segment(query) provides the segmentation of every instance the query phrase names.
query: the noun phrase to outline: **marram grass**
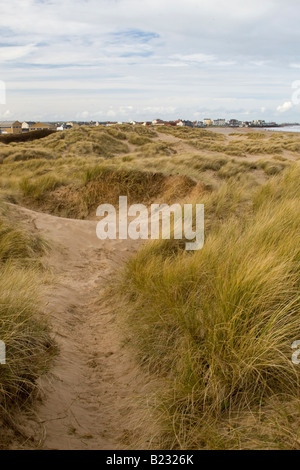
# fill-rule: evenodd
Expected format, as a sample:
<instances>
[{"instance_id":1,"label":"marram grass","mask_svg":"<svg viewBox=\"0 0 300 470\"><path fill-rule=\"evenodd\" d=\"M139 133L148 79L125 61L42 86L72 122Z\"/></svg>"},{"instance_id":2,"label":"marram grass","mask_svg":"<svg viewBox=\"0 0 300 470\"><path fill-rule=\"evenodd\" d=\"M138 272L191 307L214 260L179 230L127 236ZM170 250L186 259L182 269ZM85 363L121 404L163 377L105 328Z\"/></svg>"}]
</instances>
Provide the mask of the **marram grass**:
<instances>
[{"instance_id":1,"label":"marram grass","mask_svg":"<svg viewBox=\"0 0 300 470\"><path fill-rule=\"evenodd\" d=\"M162 432L158 439L163 448L195 449L200 448L299 448L299 412L300 370L291 361L293 341L300 339L300 307L299 284L300 252L300 172L298 167L294 167L279 177L274 177L265 185L251 193L251 206L238 215L234 210L229 213L221 192L210 196L215 202L207 205L207 218L211 217L219 198L224 210L208 233L203 250L190 254L178 247L177 253L172 242L161 241L147 244L126 267L122 295L128 299L122 306L129 329L130 341L135 347L141 362L166 383L165 390L159 393L158 406ZM287 423L273 433L276 423L283 420L289 407L294 410L290 416L290 434L286 428ZM255 429L250 432L248 426L255 415Z\"/></svg>"},{"instance_id":2,"label":"marram grass","mask_svg":"<svg viewBox=\"0 0 300 470\"><path fill-rule=\"evenodd\" d=\"M45 282L39 259L47 247L46 243L23 226L18 223L11 210L1 204L0 209L0 340L4 342L6 347L6 365L0 365L0 421L1 425L0 438L0 448L7 448L7 433L12 429L17 429L17 419L16 410L26 404L37 388L37 378L48 370L51 357L54 351L53 344L46 321L41 315L41 304L40 300Z\"/></svg>"}]
</instances>

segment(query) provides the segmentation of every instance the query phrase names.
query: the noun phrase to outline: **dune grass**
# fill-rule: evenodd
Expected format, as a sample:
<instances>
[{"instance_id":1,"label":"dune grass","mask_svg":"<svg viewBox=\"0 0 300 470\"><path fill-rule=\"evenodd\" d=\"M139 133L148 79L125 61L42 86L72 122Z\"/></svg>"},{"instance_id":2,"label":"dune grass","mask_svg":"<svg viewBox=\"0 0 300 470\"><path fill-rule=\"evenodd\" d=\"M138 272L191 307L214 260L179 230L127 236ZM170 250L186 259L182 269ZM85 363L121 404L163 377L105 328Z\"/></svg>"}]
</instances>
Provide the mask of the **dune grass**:
<instances>
[{"instance_id":1,"label":"dune grass","mask_svg":"<svg viewBox=\"0 0 300 470\"><path fill-rule=\"evenodd\" d=\"M182 175L216 188L222 184L222 180L234 177L239 178L245 173L254 181L260 181L280 172L291 162L276 151L277 147L283 152L292 152L287 148L295 148L299 143L299 137L295 136L290 137L267 135L262 136L258 133L241 134L239 138L229 138L219 133L201 129L177 128L179 129L161 127L157 130L142 126L119 125L111 127L100 126L96 128L80 127L54 134L34 142L12 143L8 145L0 144L0 191L11 200L27 204L35 201L35 208L44 203L47 198L53 196L59 205L59 195L65 196L64 187L69 187L70 193L85 184L85 173L99 166L106 166L115 170L159 173L166 175ZM166 140L173 136L185 143L184 151L177 146L177 141ZM186 145L190 144L190 152L186 151Z\"/></svg>"},{"instance_id":2,"label":"dune grass","mask_svg":"<svg viewBox=\"0 0 300 470\"><path fill-rule=\"evenodd\" d=\"M29 230L27 230L16 221L14 221L9 209L5 208L2 202L2 208L0 204L0 262L3 263L10 261L21 263L23 266L27 264L33 265L34 260L39 260L40 256L43 254L46 247L46 243L40 237L32 235Z\"/></svg>"},{"instance_id":3,"label":"dune grass","mask_svg":"<svg viewBox=\"0 0 300 470\"><path fill-rule=\"evenodd\" d=\"M128 264L115 294L122 321L128 325L128 339L141 362L162 384L154 400L160 431L150 437L150 443L159 448L179 449L299 448L300 432L299 370L291 362L291 343L300 338L299 305L299 221L300 175L298 166L289 159L299 160L300 136L257 132L236 132L228 136L210 130L119 125L95 128L83 127L51 135L36 142L0 144L0 192L6 199L61 216L80 218L94 217L96 207L102 203L117 204L119 195L128 195L129 203L162 201L167 203L193 201L205 204L206 243L202 251L186 254L183 241L166 240L147 243ZM40 308L39 297L43 287L40 258L46 245L16 220L13 213L0 204L0 339L7 343L10 368L0 368L0 421L11 422L12 404L23 404L35 389L37 377L46 370L53 350L48 330L38 319Z\"/></svg>"},{"instance_id":4,"label":"dune grass","mask_svg":"<svg viewBox=\"0 0 300 470\"><path fill-rule=\"evenodd\" d=\"M180 246L174 253L174 241L159 241L147 244L128 265L124 274L121 307L129 327L130 343L135 346L140 362L154 374L165 381L165 390L158 392L158 405L161 434L157 437L160 448L200 449L205 448L299 448L299 428L295 437L293 433L300 418L299 384L300 372L291 362L291 343L300 336L299 309L300 305L299 288L300 248L299 228L300 222L300 172L297 166L274 178L260 188L243 187L231 182L231 189L225 184L218 192L204 196L200 202L205 202L207 223L206 242L203 250L188 255ZM294 413L284 421L292 402ZM253 427L249 432L250 422Z\"/></svg>"},{"instance_id":5,"label":"dune grass","mask_svg":"<svg viewBox=\"0 0 300 470\"><path fill-rule=\"evenodd\" d=\"M28 405L37 388L37 378L48 370L51 358L54 352L54 347L47 324L40 314L41 310L40 298L45 282L40 258L47 248L46 243L18 221L10 209L1 202L0 207L0 340L6 344L6 365L0 365L0 421L1 425L0 438L0 449L7 449L9 435L11 439L15 430L17 432L17 410Z\"/></svg>"}]
</instances>

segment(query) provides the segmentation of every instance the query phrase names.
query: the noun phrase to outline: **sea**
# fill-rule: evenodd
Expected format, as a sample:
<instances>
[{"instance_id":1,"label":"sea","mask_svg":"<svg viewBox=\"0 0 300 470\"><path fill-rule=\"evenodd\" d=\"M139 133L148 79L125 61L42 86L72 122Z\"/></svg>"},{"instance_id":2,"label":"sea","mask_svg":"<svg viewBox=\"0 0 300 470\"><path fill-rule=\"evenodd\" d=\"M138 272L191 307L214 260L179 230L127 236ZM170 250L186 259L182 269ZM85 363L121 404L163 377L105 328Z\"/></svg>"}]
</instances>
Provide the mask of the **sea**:
<instances>
[{"instance_id":1,"label":"sea","mask_svg":"<svg viewBox=\"0 0 300 470\"><path fill-rule=\"evenodd\" d=\"M272 127L266 128L263 129L265 130L277 132L295 132L300 133L300 125L298 126L294 125L296 126L275 127L273 129Z\"/></svg>"}]
</instances>

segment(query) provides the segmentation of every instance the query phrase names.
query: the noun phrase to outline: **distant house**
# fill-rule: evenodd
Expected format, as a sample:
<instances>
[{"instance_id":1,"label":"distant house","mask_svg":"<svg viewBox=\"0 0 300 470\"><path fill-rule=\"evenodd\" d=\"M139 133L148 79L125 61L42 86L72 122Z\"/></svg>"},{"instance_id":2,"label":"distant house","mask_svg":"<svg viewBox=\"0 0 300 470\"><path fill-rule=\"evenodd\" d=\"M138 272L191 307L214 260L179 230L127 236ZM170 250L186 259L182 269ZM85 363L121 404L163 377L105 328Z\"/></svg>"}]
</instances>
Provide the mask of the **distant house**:
<instances>
[{"instance_id":1,"label":"distant house","mask_svg":"<svg viewBox=\"0 0 300 470\"><path fill-rule=\"evenodd\" d=\"M254 120L256 121L252 121L251 125L255 127L264 127L266 124L264 120Z\"/></svg>"},{"instance_id":2,"label":"distant house","mask_svg":"<svg viewBox=\"0 0 300 470\"><path fill-rule=\"evenodd\" d=\"M110 122L106 122L105 125L106 126L110 126L108 127L114 126L118 124L117 122L113 122L109 121ZM102 124L98 122L97 124L96 122L96 127L101 126L99 125L103 125ZM132 121L129 123L134 125L137 124L133 121Z\"/></svg>"},{"instance_id":3,"label":"distant house","mask_svg":"<svg viewBox=\"0 0 300 470\"><path fill-rule=\"evenodd\" d=\"M165 125L165 121L160 119L156 119L152 121L152 124L155 125Z\"/></svg>"},{"instance_id":4,"label":"distant house","mask_svg":"<svg viewBox=\"0 0 300 470\"><path fill-rule=\"evenodd\" d=\"M203 120L203 124L206 126L211 126L212 124L212 120L209 118Z\"/></svg>"},{"instance_id":5,"label":"distant house","mask_svg":"<svg viewBox=\"0 0 300 470\"><path fill-rule=\"evenodd\" d=\"M194 125L192 121L186 120L178 120L180 121L176 121L175 124L180 127L194 127Z\"/></svg>"},{"instance_id":6,"label":"distant house","mask_svg":"<svg viewBox=\"0 0 300 470\"><path fill-rule=\"evenodd\" d=\"M31 122L27 121L29 122L24 121L22 124L22 132L29 132L30 126L34 125L35 123L36 122Z\"/></svg>"},{"instance_id":7,"label":"distant house","mask_svg":"<svg viewBox=\"0 0 300 470\"><path fill-rule=\"evenodd\" d=\"M194 125L192 121L188 120L183 120L185 121L182 121L184 126L189 127L194 127Z\"/></svg>"},{"instance_id":8,"label":"distant house","mask_svg":"<svg viewBox=\"0 0 300 470\"><path fill-rule=\"evenodd\" d=\"M226 122L226 120L224 119L217 119L213 121L213 125L216 126L225 126Z\"/></svg>"},{"instance_id":9,"label":"distant house","mask_svg":"<svg viewBox=\"0 0 300 470\"><path fill-rule=\"evenodd\" d=\"M22 133L22 124L18 121L0 121L0 133L9 134L15 134Z\"/></svg>"},{"instance_id":10,"label":"distant house","mask_svg":"<svg viewBox=\"0 0 300 470\"><path fill-rule=\"evenodd\" d=\"M200 128L204 127L203 121L195 121L194 123L194 127Z\"/></svg>"},{"instance_id":11,"label":"distant house","mask_svg":"<svg viewBox=\"0 0 300 470\"><path fill-rule=\"evenodd\" d=\"M97 121L95 122L96 121L91 121L89 124L90 127L97 127L101 124ZM111 124L113 124L112 122Z\"/></svg>"},{"instance_id":12,"label":"distant house","mask_svg":"<svg viewBox=\"0 0 300 470\"><path fill-rule=\"evenodd\" d=\"M38 122L33 124L29 127L29 131L31 132L34 131L45 130L45 129L49 130L53 130L55 129L54 125L48 123L44 123Z\"/></svg>"},{"instance_id":13,"label":"distant house","mask_svg":"<svg viewBox=\"0 0 300 470\"><path fill-rule=\"evenodd\" d=\"M240 121L235 119L231 119L229 122L229 126L232 127L238 127L242 124L241 123Z\"/></svg>"},{"instance_id":14,"label":"distant house","mask_svg":"<svg viewBox=\"0 0 300 470\"><path fill-rule=\"evenodd\" d=\"M67 123L58 123L56 129L58 131L62 131L72 129L73 126L69 123L65 124Z\"/></svg>"}]
</instances>

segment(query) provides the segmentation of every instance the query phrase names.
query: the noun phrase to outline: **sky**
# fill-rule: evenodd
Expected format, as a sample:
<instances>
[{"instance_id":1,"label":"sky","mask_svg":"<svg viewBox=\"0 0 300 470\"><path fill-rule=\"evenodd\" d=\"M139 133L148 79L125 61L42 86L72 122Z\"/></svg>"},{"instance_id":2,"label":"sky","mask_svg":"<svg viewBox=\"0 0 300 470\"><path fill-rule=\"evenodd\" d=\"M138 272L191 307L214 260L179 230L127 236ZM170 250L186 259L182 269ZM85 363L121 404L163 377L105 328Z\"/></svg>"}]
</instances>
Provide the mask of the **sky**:
<instances>
[{"instance_id":1,"label":"sky","mask_svg":"<svg viewBox=\"0 0 300 470\"><path fill-rule=\"evenodd\" d=\"M237 0L13 0L0 2L0 120L40 120L44 121L75 120L119 121L163 119L182 119L201 120L205 118L235 118L245 121L256 119L281 122L300 122L300 30L299 26L300 0L253 0L249 2Z\"/></svg>"}]
</instances>

